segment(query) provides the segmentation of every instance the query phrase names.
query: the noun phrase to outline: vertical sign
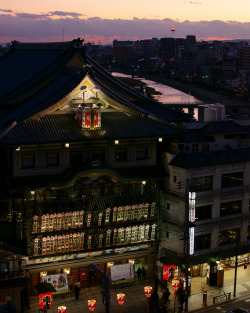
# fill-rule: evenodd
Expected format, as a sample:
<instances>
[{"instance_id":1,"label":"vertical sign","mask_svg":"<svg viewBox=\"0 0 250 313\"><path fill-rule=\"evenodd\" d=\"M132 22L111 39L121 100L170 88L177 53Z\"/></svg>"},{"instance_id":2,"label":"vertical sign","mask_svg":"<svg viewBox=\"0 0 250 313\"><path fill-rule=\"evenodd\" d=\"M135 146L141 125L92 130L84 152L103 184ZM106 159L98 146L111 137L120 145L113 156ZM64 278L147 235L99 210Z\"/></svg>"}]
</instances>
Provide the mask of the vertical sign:
<instances>
[{"instance_id":1,"label":"vertical sign","mask_svg":"<svg viewBox=\"0 0 250 313\"><path fill-rule=\"evenodd\" d=\"M195 221L195 209L196 193L194 192L189 192L189 221L192 223L196 222ZM195 233L194 227L190 227L189 230L189 253L190 255L194 254L194 231Z\"/></svg>"}]
</instances>

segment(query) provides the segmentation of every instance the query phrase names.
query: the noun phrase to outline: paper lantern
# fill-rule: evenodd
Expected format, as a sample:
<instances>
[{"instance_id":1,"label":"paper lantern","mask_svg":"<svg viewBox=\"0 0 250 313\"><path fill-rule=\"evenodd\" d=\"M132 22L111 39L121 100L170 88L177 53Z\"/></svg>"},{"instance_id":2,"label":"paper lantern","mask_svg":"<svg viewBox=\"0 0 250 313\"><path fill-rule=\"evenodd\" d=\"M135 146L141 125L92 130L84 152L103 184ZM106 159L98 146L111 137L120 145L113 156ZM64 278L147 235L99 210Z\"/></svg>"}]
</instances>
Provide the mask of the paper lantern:
<instances>
[{"instance_id":1,"label":"paper lantern","mask_svg":"<svg viewBox=\"0 0 250 313\"><path fill-rule=\"evenodd\" d=\"M117 294L117 299L118 303L120 306L124 304L125 298L125 294L121 293L119 294Z\"/></svg>"},{"instance_id":2,"label":"paper lantern","mask_svg":"<svg viewBox=\"0 0 250 313\"><path fill-rule=\"evenodd\" d=\"M147 298L150 298L152 293L152 287L150 286L145 286L144 289L145 294Z\"/></svg>"},{"instance_id":3,"label":"paper lantern","mask_svg":"<svg viewBox=\"0 0 250 313\"><path fill-rule=\"evenodd\" d=\"M172 280L172 287L174 291L177 291L179 287L180 283L179 280Z\"/></svg>"},{"instance_id":4,"label":"paper lantern","mask_svg":"<svg viewBox=\"0 0 250 313\"><path fill-rule=\"evenodd\" d=\"M66 313L67 307L63 306L59 306L58 309L58 313Z\"/></svg>"},{"instance_id":5,"label":"paper lantern","mask_svg":"<svg viewBox=\"0 0 250 313\"><path fill-rule=\"evenodd\" d=\"M45 310L47 310L51 308L52 306L52 293L50 292L46 292L48 293L39 294L39 305L40 309Z\"/></svg>"},{"instance_id":6,"label":"paper lantern","mask_svg":"<svg viewBox=\"0 0 250 313\"><path fill-rule=\"evenodd\" d=\"M90 312L93 312L95 309L96 304L96 300L88 300L88 307Z\"/></svg>"}]
</instances>

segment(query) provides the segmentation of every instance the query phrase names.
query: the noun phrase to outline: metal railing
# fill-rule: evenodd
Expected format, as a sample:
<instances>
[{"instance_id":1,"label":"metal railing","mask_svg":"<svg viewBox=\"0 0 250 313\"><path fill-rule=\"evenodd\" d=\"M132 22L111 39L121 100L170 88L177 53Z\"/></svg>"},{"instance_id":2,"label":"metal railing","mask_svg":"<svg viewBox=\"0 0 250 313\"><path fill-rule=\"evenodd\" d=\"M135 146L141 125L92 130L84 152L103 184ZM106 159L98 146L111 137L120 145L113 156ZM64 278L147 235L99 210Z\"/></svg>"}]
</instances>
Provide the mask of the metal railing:
<instances>
[{"instance_id":1,"label":"metal railing","mask_svg":"<svg viewBox=\"0 0 250 313\"><path fill-rule=\"evenodd\" d=\"M224 292L222 295L216 296L213 297L213 304L224 301L225 300L230 300L231 298L231 292L227 293Z\"/></svg>"}]
</instances>

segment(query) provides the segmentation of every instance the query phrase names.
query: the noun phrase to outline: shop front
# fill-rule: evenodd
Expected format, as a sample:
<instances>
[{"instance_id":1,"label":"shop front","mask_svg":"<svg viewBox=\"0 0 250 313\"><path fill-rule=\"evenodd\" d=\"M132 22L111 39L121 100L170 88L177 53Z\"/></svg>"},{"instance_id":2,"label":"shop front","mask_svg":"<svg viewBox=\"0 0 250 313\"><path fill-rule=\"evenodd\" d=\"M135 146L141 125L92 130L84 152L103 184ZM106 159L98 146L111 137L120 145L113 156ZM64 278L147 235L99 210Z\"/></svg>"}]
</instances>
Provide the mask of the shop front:
<instances>
[{"instance_id":1,"label":"shop front","mask_svg":"<svg viewBox=\"0 0 250 313\"><path fill-rule=\"evenodd\" d=\"M56 293L66 293L73 292L75 283L83 288L103 284L103 276L89 267L90 264L94 263L102 272L111 277L111 284L123 283L127 280L116 281L112 281L112 272L111 267L113 266L125 264L132 264L130 271L131 273L133 270L131 282L137 280L136 272L138 268L145 268L147 277L152 279L153 275L154 254L152 244L142 244L137 246L112 249L82 254L66 255L58 257L50 257L35 259L27 259L23 261L23 269L27 271L32 280L31 294L36 294L35 286L42 281L51 283L56 290Z\"/></svg>"}]
</instances>

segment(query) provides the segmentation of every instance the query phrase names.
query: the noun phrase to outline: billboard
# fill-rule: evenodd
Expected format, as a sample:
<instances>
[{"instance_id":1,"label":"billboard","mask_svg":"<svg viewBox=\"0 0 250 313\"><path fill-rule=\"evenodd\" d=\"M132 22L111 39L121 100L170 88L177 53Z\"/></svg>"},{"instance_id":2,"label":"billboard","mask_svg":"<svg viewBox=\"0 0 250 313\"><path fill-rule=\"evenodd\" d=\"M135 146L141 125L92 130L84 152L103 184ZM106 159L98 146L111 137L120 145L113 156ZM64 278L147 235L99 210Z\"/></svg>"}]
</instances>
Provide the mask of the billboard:
<instances>
[{"instance_id":1,"label":"billboard","mask_svg":"<svg viewBox=\"0 0 250 313\"><path fill-rule=\"evenodd\" d=\"M135 279L134 278L134 264L132 263L125 263L127 264L113 265L110 267L111 275L111 280L112 284L119 283L121 283Z\"/></svg>"},{"instance_id":2,"label":"billboard","mask_svg":"<svg viewBox=\"0 0 250 313\"><path fill-rule=\"evenodd\" d=\"M44 282L51 283L54 288L55 288L57 293L61 293L68 292L68 288L69 288L68 284L68 280L67 275L66 273L60 273L62 274L57 274L44 276L42 277L42 281Z\"/></svg>"}]
</instances>

